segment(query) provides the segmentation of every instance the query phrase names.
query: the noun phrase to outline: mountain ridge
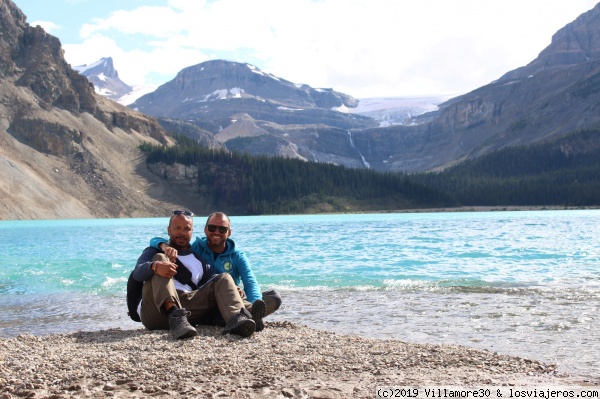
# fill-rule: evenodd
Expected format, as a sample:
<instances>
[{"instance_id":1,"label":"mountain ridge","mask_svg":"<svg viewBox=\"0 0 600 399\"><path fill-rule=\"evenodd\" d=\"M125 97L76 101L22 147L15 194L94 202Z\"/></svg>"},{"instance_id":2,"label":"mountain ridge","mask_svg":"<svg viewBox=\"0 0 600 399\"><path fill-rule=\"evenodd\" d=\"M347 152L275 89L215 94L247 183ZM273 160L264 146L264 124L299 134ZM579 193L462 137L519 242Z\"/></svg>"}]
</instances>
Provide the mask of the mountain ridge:
<instances>
[{"instance_id":1,"label":"mountain ridge","mask_svg":"<svg viewBox=\"0 0 600 399\"><path fill-rule=\"evenodd\" d=\"M349 107L343 104L331 103L333 109L343 113L356 114L372 118L379 123L380 128L392 125L400 125L413 123L412 118L427 112L438 110L438 105L453 97L448 95L438 96L425 96L360 98L351 101L353 106ZM156 91L157 86L131 86L119 79L117 70L113 63L112 57L104 57L99 60L85 65L75 67L73 68L88 78L94 86L97 93L116 101L125 106L131 105L141 97ZM313 88L305 84L293 84L297 87L312 92L317 99L321 96L326 101L332 102L327 99L329 91L333 93L333 89ZM122 90L110 89L114 85L123 86ZM339 97L350 97L342 93L336 92ZM320 103L318 107L325 107L326 103ZM118 79L117 83L112 83L112 79ZM271 75L275 80L280 79Z\"/></svg>"}]
</instances>

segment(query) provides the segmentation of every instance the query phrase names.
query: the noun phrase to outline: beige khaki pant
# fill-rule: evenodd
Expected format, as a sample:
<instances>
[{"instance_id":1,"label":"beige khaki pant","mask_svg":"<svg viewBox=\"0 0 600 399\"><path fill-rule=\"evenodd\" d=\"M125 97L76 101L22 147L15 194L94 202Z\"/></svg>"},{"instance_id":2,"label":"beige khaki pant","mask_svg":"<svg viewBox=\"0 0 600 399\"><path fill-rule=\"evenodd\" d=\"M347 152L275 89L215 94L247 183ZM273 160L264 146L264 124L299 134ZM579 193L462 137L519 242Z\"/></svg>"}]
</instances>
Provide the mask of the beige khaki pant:
<instances>
[{"instance_id":1,"label":"beige khaki pant","mask_svg":"<svg viewBox=\"0 0 600 399\"><path fill-rule=\"evenodd\" d=\"M176 290L172 279L154 275L152 279L145 282L142 293L141 318L142 324L150 330L156 330L169 329L168 316L164 313L163 304L168 301L174 301L180 308L184 308L191 313L188 317L189 324L196 325L202 323L204 317L218 310L226 323L234 314L239 312L245 306L229 273L216 274L205 284L197 290L190 292L184 292Z\"/></svg>"}]
</instances>

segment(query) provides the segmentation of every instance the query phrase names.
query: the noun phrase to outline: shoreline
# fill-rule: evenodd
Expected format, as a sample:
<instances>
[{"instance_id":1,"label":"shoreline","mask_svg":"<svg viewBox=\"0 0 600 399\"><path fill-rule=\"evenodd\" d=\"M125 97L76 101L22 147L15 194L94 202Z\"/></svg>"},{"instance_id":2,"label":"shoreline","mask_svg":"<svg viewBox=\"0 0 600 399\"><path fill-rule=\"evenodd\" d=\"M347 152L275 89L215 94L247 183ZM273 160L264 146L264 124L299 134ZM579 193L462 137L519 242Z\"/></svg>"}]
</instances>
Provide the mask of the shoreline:
<instances>
[{"instance_id":1,"label":"shoreline","mask_svg":"<svg viewBox=\"0 0 600 399\"><path fill-rule=\"evenodd\" d=\"M193 397L268 398L374 398L377 386L455 386L459 387L544 386L586 386L597 387L600 383L558 373L554 364L455 345L419 344L338 334L284 321L267 323L264 330L245 340L236 336L222 336L219 327L199 326L199 336L185 340L172 340L167 331L127 330L113 329L91 332L78 332L43 336L21 335L14 338L0 338L0 394L1 398L22 397L83 398Z\"/></svg>"},{"instance_id":2,"label":"shoreline","mask_svg":"<svg viewBox=\"0 0 600 399\"><path fill-rule=\"evenodd\" d=\"M464 206L454 207L432 208L416 208L392 210L356 212L357 213L433 213L456 212L491 212L514 211L546 211L569 210L595 210L600 209L600 206L542 206L536 205L528 206L506 205L508 206L499 205L497 206Z\"/></svg>"},{"instance_id":3,"label":"shoreline","mask_svg":"<svg viewBox=\"0 0 600 399\"><path fill-rule=\"evenodd\" d=\"M546 211L569 210L599 210L600 206L546 206L534 205L530 206L510 205L505 206L499 205L497 206L465 206L453 207L431 208L413 208L391 209L365 210L352 210L336 212L314 212L283 214L263 214L257 215L235 214L231 214L230 217L250 216L287 216L318 215L362 214L381 214L404 213L429 213L474 212L490 212L513 211ZM118 217L112 218L108 217L70 218L46 219L2 219L0 216L0 222L33 221L49 221L72 220L113 219L131 219L131 217ZM168 216L145 215L147 216L138 216L134 218L165 218ZM194 216L202 216L199 213Z\"/></svg>"}]
</instances>

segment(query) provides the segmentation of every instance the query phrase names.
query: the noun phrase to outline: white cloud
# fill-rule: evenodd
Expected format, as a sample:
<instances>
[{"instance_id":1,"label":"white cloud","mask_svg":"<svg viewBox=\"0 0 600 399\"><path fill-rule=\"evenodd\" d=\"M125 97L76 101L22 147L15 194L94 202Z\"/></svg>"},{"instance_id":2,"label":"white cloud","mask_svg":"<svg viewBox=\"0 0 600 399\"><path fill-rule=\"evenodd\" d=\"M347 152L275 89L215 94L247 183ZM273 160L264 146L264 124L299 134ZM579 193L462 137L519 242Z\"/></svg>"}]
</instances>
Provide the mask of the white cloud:
<instances>
[{"instance_id":1,"label":"white cloud","mask_svg":"<svg viewBox=\"0 0 600 399\"><path fill-rule=\"evenodd\" d=\"M154 81L149 78L152 74L169 75L174 75L184 68L210 59L198 50L175 46L155 47L148 51L144 51L137 49L125 51L111 38L97 34L85 40L82 44L72 45L63 45L65 52L65 57L71 65L76 66L94 62L103 57L112 57L120 77L126 84L135 85L160 84L165 82Z\"/></svg>"},{"instance_id":2,"label":"white cloud","mask_svg":"<svg viewBox=\"0 0 600 399\"><path fill-rule=\"evenodd\" d=\"M84 24L81 29L81 36L85 39L98 32L114 30L123 34L140 34L158 37L164 37L181 32L185 27L180 22L182 16L169 7L154 7L144 6L130 11L118 10L113 12L107 19L101 19L97 18L91 23Z\"/></svg>"},{"instance_id":3,"label":"white cloud","mask_svg":"<svg viewBox=\"0 0 600 399\"><path fill-rule=\"evenodd\" d=\"M526 64L550 43L551 35L596 3L589 0L452 0L289 0L220 0L208 1L171 0L163 7L144 6L130 11L115 11L104 19L96 19L81 28L82 44L64 44L67 58L74 65L93 62L104 56L112 56L122 79L128 84L141 84L152 76L162 75L164 79L170 79L181 69L209 59L220 58L249 62L268 72L296 83L305 83L315 87L330 87L357 97L389 96L461 93L490 82L510 70Z\"/></svg>"}]
</instances>

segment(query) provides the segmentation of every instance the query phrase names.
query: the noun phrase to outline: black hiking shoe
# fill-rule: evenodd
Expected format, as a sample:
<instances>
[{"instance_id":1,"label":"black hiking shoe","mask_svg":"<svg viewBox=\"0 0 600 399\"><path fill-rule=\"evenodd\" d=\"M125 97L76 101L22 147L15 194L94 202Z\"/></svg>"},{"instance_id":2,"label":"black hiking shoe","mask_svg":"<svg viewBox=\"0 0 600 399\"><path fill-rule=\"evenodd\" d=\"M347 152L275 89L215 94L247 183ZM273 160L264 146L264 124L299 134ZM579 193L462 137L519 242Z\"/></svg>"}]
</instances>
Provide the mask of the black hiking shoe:
<instances>
[{"instance_id":1,"label":"black hiking shoe","mask_svg":"<svg viewBox=\"0 0 600 399\"><path fill-rule=\"evenodd\" d=\"M251 314L256 326L255 331L258 332L264 330L264 323L262 319L266 314L266 303L262 299L258 299L252 304L251 309Z\"/></svg>"},{"instance_id":2,"label":"black hiking shoe","mask_svg":"<svg viewBox=\"0 0 600 399\"><path fill-rule=\"evenodd\" d=\"M188 322L187 318L190 314L190 312L183 308L181 309L177 309L172 312L169 317L169 321L170 331L174 339L180 339L192 337L198 334L196 329Z\"/></svg>"},{"instance_id":3,"label":"black hiking shoe","mask_svg":"<svg viewBox=\"0 0 600 399\"><path fill-rule=\"evenodd\" d=\"M233 334L238 335L242 337L248 337L252 335L255 331L256 324L251 318L246 315L247 311L244 307L239 313L233 315L228 322L222 333L223 335L228 334Z\"/></svg>"}]
</instances>

